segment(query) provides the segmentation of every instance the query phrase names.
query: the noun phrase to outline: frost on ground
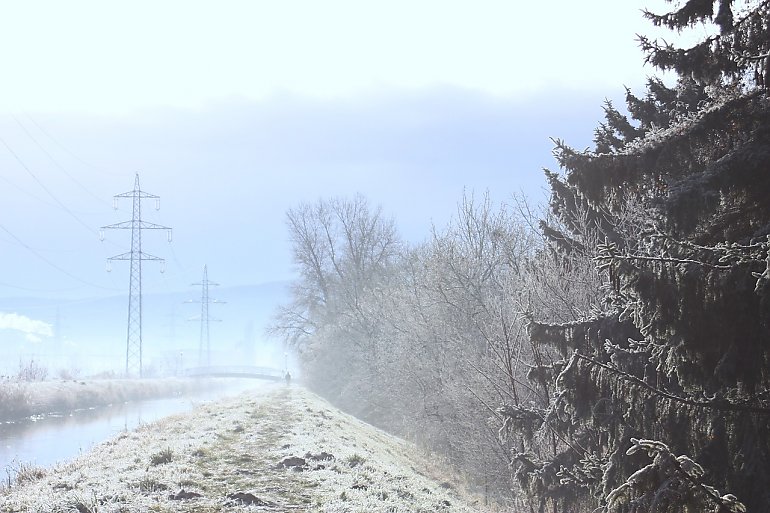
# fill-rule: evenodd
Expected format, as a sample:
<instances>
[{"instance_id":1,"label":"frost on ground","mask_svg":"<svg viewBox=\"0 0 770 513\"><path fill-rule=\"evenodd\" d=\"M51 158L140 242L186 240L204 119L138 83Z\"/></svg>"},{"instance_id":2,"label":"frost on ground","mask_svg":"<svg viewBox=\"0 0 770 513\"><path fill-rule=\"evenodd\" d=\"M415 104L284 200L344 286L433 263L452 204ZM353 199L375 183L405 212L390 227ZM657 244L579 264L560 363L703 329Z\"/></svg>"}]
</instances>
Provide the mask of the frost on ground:
<instances>
[{"instance_id":1,"label":"frost on ground","mask_svg":"<svg viewBox=\"0 0 770 513\"><path fill-rule=\"evenodd\" d=\"M76 380L66 381L20 382L0 381L0 421L16 420L25 417L56 412L68 412L76 409L120 403L130 400L138 400L171 396L183 393L194 392L224 386L225 381L212 379L163 378L165 379L111 379L80 381Z\"/></svg>"},{"instance_id":2,"label":"frost on ground","mask_svg":"<svg viewBox=\"0 0 770 513\"><path fill-rule=\"evenodd\" d=\"M477 505L443 469L421 460L415 447L336 410L326 402L302 388L275 386L256 392L248 392L222 402L206 404L189 413L173 416L120 435L73 461L50 469L25 468L12 488L0 491L0 512L182 512L255 511L382 512L479 512Z\"/></svg>"}]
</instances>

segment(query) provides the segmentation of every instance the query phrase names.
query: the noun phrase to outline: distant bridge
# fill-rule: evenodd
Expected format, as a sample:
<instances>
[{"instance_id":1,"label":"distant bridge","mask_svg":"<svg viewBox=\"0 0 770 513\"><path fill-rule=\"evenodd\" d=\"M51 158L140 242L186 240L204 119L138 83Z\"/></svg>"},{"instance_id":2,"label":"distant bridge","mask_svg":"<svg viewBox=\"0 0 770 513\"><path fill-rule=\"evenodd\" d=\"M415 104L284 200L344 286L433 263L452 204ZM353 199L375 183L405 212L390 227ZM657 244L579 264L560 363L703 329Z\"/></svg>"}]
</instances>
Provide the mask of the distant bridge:
<instances>
[{"instance_id":1,"label":"distant bridge","mask_svg":"<svg viewBox=\"0 0 770 513\"><path fill-rule=\"evenodd\" d=\"M190 377L221 377L244 378L279 381L284 379L284 371L275 368L255 366L205 366L185 369L184 375Z\"/></svg>"}]
</instances>

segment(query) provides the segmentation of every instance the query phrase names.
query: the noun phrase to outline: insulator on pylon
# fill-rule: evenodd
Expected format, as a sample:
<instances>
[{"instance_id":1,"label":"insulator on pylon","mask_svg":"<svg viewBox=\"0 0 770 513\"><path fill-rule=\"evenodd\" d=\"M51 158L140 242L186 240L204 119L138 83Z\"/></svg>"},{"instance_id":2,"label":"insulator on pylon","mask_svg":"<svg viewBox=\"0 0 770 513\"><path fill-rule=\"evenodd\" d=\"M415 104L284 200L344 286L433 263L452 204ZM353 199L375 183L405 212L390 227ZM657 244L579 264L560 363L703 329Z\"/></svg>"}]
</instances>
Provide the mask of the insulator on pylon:
<instances>
[{"instance_id":1,"label":"insulator on pylon","mask_svg":"<svg viewBox=\"0 0 770 513\"><path fill-rule=\"evenodd\" d=\"M111 262L110 260L107 260L106 265L106 270L107 272L111 272L112 269Z\"/></svg>"},{"instance_id":2,"label":"insulator on pylon","mask_svg":"<svg viewBox=\"0 0 770 513\"><path fill-rule=\"evenodd\" d=\"M113 209L116 210L118 209L118 199L119 198L115 197L113 199Z\"/></svg>"},{"instance_id":3,"label":"insulator on pylon","mask_svg":"<svg viewBox=\"0 0 770 513\"><path fill-rule=\"evenodd\" d=\"M165 273L165 262L164 260L160 262L160 271L161 273Z\"/></svg>"},{"instance_id":4,"label":"insulator on pylon","mask_svg":"<svg viewBox=\"0 0 770 513\"><path fill-rule=\"evenodd\" d=\"M158 210L160 209L160 200L161 199L157 198L155 200L155 209Z\"/></svg>"},{"instance_id":5,"label":"insulator on pylon","mask_svg":"<svg viewBox=\"0 0 770 513\"><path fill-rule=\"evenodd\" d=\"M172 231L170 228L167 232L167 239L170 244L172 241Z\"/></svg>"},{"instance_id":6,"label":"insulator on pylon","mask_svg":"<svg viewBox=\"0 0 770 513\"><path fill-rule=\"evenodd\" d=\"M105 237L103 228L102 230L101 228L99 231L99 237L100 241L104 241Z\"/></svg>"}]
</instances>

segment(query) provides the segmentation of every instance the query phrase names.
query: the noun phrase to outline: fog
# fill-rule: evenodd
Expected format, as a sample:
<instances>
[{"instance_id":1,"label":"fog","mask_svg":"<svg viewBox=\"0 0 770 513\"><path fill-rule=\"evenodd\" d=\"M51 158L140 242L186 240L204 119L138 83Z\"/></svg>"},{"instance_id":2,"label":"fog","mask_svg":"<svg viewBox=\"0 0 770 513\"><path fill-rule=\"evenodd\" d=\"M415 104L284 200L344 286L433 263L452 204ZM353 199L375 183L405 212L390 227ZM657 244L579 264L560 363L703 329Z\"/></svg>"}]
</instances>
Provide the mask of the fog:
<instances>
[{"instance_id":1,"label":"fog","mask_svg":"<svg viewBox=\"0 0 770 513\"><path fill-rule=\"evenodd\" d=\"M0 301L3 308L27 312L27 315L5 314L1 317L6 355L2 362L1 375L14 375L31 360L47 368L51 378L100 374L119 376L125 372L127 311L128 296L112 296L104 298L69 301L45 300L30 298ZM283 369L286 362L285 350L281 341L268 338L264 330L275 305L285 294L286 284L278 282L260 286L223 288L210 296L228 302L210 305L209 338L211 365L257 365ZM143 366L145 376L181 375L184 369L201 365L200 352L201 347L200 288L191 287L188 293L148 294L143 297Z\"/></svg>"},{"instance_id":2,"label":"fog","mask_svg":"<svg viewBox=\"0 0 770 513\"><path fill-rule=\"evenodd\" d=\"M319 12L309 3L296 12L284 6L235 1L215 10L184 4L152 6L153 17L140 15L146 4L129 13L77 2L64 10L54 4L41 11L18 5L2 35L16 51L6 57L7 78L0 87L5 108L0 114L0 254L0 337L3 347L0 374L11 375L21 362L39 361L55 375L62 371L88 374L119 372L125 363L129 262L113 262L111 273L104 270L107 259L130 251L130 236L125 230L109 230L99 243L99 227L131 220L131 203L122 198L113 211L113 196L131 190L138 172L142 190L160 197L160 211L149 201L143 204L143 221L173 228L173 243L147 229L143 235L142 250L165 260L165 274L156 262L143 262L143 360L149 373L172 374L198 360L201 325L186 319L199 315L192 303L204 264L220 287L211 295L228 303L211 307L212 360L285 366L283 343L266 335L267 320L286 296L285 286L296 277L285 221L286 211L302 202L361 194L395 220L402 238L416 244L451 219L464 192L488 193L499 202L521 192L537 203L545 200L542 167L553 167L551 137L562 137L579 147L588 145L610 83L641 87L646 75L638 70L633 28L642 24L636 12L605 2L553 12L550 35L513 19L546 17L542 7L495 4L487 11L446 4L399 5L371 11L336 1ZM619 65L586 72L579 56L599 51ZM585 27L599 27L566 44L553 34L568 34L578 18ZM559 57L558 61L524 50L534 39ZM609 30L617 36L613 45L603 44ZM608 96L620 102L623 92L617 88ZM613 16L613 24L602 23L602 15Z\"/></svg>"},{"instance_id":3,"label":"fog","mask_svg":"<svg viewBox=\"0 0 770 513\"><path fill-rule=\"evenodd\" d=\"M104 241L99 241L99 227L131 220L130 200L120 199L113 211L112 196L133 189L133 173L140 169L141 190L160 197L160 211L151 199L143 202L143 220L173 228L173 240L169 245L163 232L144 230L142 251L165 259L164 274L156 261L143 262L143 358L149 372L166 374L198 362L201 323L187 320L200 315L200 306L184 302L199 299L203 266L207 264L210 281L222 284L209 294L227 304L212 304L210 334L214 361L283 365L282 341L268 338L264 330L275 307L285 299L286 287L295 276L285 222L285 211L303 201L363 194L395 220L403 237L415 244L449 221L464 191L486 191L501 201L516 193L544 199L541 168L550 165L550 123L558 123L577 140L579 130L601 112L589 93L554 99L548 94L531 98L535 103L500 100L445 88L428 94L391 95L362 101L321 102L294 98L278 99L271 103L226 102L215 109L197 112L170 111L142 120L42 115L0 118L0 128L15 153L0 156L6 167L5 209L18 214L3 222L0 243L10 272L0 279L0 328L6 353L0 373L12 374L20 361L38 360L50 367L53 376L63 368L84 373L116 372L125 367L129 271L128 262L113 261L110 273L105 270L107 258L130 251L128 230L104 230Z\"/></svg>"},{"instance_id":4,"label":"fog","mask_svg":"<svg viewBox=\"0 0 770 513\"><path fill-rule=\"evenodd\" d=\"M360 449L350 436L358 428L334 420L339 414L400 437L419 459L429 459L463 484L436 485L453 493L465 487L496 510L622 511L651 504L670 510L766 510L767 499L754 491L768 488L767 298L770 289L769 183L757 172L768 168L768 2L136 2L129 8L90 0L12 6L0 22L5 79L0 83L0 424L67 427L83 410L105 409L96 438L80 442L86 423L37 441L30 453L12 447L0 456L9 478L0 496L30 479L36 487L55 477L16 459L72 457L74 448L116 434L110 407L215 387L214 379L244 376L273 381L256 392L118 437L144 503L167 500L236 501L233 483L357 467L355 479L331 494L343 502L360 493L384 509L389 494L411 501L399 470L383 470L381 456L340 458L340 447ZM53 488L57 494L86 489L96 505L98 492L120 466L99 461L102 475ZM137 415L117 413L117 429L127 431L144 422L143 401ZM393 487L371 496L377 466ZM322 421L334 421L338 447L329 447ZM69 444L68 455L57 453L59 435ZM98 449L81 458L105 460ZM303 479L302 504L312 504Z\"/></svg>"}]
</instances>

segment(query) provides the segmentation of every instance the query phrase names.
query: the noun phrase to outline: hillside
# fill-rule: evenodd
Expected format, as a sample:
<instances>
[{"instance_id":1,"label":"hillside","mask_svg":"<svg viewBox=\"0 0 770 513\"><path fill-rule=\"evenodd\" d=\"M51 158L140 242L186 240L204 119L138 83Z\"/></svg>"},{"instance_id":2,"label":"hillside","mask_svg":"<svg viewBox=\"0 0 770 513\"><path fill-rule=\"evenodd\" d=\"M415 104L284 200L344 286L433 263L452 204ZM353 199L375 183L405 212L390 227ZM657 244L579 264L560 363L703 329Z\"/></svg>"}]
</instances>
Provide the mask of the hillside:
<instances>
[{"instance_id":1,"label":"hillside","mask_svg":"<svg viewBox=\"0 0 770 513\"><path fill-rule=\"evenodd\" d=\"M0 313L22 316L24 326L4 330L5 358L0 364L0 375L13 375L21 361L35 360L51 370L51 376L59 376L61 370L86 375L107 370L122 371L125 365L127 291L120 295L87 299L52 299L28 297L0 298ZM254 285L217 287L210 297L227 303L211 306L211 317L222 321L210 326L212 361L231 364L247 361L257 364L283 361L283 349L275 348L265 336L265 328L275 308L286 296L287 283L271 282ZM146 292L143 297L143 352L146 376L175 374L181 367L197 366L200 337L200 303L200 288L173 292ZM49 327L50 331L44 329L32 334L21 329L30 324Z\"/></svg>"},{"instance_id":2,"label":"hillside","mask_svg":"<svg viewBox=\"0 0 770 513\"><path fill-rule=\"evenodd\" d=\"M480 501L464 494L450 473L423 455L415 447L339 411L320 398L302 388L274 386L259 392L252 391L224 401L205 405L187 414L172 416L106 442L73 461L50 469L23 468L14 487L0 491L0 511L15 512L42 511L117 512L152 511L176 512L257 511L390 512L462 512L481 511Z\"/></svg>"}]
</instances>

